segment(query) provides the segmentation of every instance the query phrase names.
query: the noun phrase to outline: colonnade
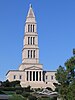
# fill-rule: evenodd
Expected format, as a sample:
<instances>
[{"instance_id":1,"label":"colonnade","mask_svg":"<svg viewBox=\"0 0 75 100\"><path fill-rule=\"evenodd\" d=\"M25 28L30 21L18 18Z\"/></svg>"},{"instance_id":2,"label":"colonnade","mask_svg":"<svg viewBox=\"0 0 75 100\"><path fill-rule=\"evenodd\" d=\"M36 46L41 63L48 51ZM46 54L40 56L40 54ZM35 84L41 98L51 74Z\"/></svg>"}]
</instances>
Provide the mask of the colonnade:
<instances>
[{"instance_id":1,"label":"colonnade","mask_svg":"<svg viewBox=\"0 0 75 100\"><path fill-rule=\"evenodd\" d=\"M29 81L42 81L43 79L43 75L42 71L26 71L26 76L27 76L26 80Z\"/></svg>"}]
</instances>

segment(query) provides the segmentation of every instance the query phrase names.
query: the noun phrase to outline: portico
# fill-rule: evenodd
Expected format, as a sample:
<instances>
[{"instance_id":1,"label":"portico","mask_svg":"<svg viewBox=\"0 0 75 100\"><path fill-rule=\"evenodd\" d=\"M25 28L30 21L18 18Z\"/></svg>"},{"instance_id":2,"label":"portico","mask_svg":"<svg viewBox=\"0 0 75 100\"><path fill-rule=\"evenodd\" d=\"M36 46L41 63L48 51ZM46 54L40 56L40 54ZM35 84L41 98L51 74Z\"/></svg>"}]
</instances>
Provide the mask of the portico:
<instances>
[{"instance_id":1,"label":"portico","mask_svg":"<svg viewBox=\"0 0 75 100\"><path fill-rule=\"evenodd\" d=\"M33 70L27 70L26 73L26 81L43 81L43 71L41 71L35 70L37 71Z\"/></svg>"}]
</instances>

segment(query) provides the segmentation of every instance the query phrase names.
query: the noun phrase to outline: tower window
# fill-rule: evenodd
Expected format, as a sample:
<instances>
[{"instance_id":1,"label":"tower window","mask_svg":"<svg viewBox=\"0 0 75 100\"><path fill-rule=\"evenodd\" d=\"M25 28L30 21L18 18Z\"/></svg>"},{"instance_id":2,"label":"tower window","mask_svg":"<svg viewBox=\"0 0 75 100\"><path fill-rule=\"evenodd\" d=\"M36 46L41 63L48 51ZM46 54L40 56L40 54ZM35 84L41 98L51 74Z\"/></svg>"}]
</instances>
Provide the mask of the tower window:
<instances>
[{"instance_id":1,"label":"tower window","mask_svg":"<svg viewBox=\"0 0 75 100\"><path fill-rule=\"evenodd\" d=\"M32 36L31 38L31 45L32 43Z\"/></svg>"},{"instance_id":2,"label":"tower window","mask_svg":"<svg viewBox=\"0 0 75 100\"><path fill-rule=\"evenodd\" d=\"M30 37L28 37L28 44L30 44Z\"/></svg>"},{"instance_id":3,"label":"tower window","mask_svg":"<svg viewBox=\"0 0 75 100\"><path fill-rule=\"evenodd\" d=\"M31 51L31 59L32 57L32 49Z\"/></svg>"},{"instance_id":4,"label":"tower window","mask_svg":"<svg viewBox=\"0 0 75 100\"><path fill-rule=\"evenodd\" d=\"M28 32L34 32L34 26L30 25L28 25ZM33 27L33 28L32 29L32 27Z\"/></svg>"},{"instance_id":5,"label":"tower window","mask_svg":"<svg viewBox=\"0 0 75 100\"><path fill-rule=\"evenodd\" d=\"M28 58L30 58L30 50L28 50Z\"/></svg>"},{"instance_id":6,"label":"tower window","mask_svg":"<svg viewBox=\"0 0 75 100\"><path fill-rule=\"evenodd\" d=\"M31 26L31 33L32 31L32 24Z\"/></svg>"},{"instance_id":7,"label":"tower window","mask_svg":"<svg viewBox=\"0 0 75 100\"><path fill-rule=\"evenodd\" d=\"M35 39L34 38L36 37L28 37L28 45L32 45L34 43Z\"/></svg>"},{"instance_id":8,"label":"tower window","mask_svg":"<svg viewBox=\"0 0 75 100\"><path fill-rule=\"evenodd\" d=\"M35 58L35 49L33 52L33 58Z\"/></svg>"},{"instance_id":9,"label":"tower window","mask_svg":"<svg viewBox=\"0 0 75 100\"><path fill-rule=\"evenodd\" d=\"M30 30L30 25L28 25L28 32L30 32L31 28Z\"/></svg>"},{"instance_id":10,"label":"tower window","mask_svg":"<svg viewBox=\"0 0 75 100\"><path fill-rule=\"evenodd\" d=\"M34 31L34 24L33 26L33 33Z\"/></svg>"},{"instance_id":11,"label":"tower window","mask_svg":"<svg viewBox=\"0 0 75 100\"><path fill-rule=\"evenodd\" d=\"M33 46L35 43L35 37L33 37Z\"/></svg>"},{"instance_id":12,"label":"tower window","mask_svg":"<svg viewBox=\"0 0 75 100\"><path fill-rule=\"evenodd\" d=\"M28 58L35 58L35 50L28 50Z\"/></svg>"}]
</instances>

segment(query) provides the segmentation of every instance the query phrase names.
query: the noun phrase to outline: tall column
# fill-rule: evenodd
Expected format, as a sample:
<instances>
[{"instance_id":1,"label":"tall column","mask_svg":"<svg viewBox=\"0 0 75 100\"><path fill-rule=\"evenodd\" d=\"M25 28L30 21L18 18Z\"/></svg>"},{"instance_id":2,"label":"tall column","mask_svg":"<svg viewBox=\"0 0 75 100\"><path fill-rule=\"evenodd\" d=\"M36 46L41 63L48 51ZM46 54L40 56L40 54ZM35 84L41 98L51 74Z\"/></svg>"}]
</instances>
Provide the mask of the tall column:
<instances>
[{"instance_id":1,"label":"tall column","mask_svg":"<svg viewBox=\"0 0 75 100\"><path fill-rule=\"evenodd\" d=\"M35 72L35 82L36 80L36 70Z\"/></svg>"},{"instance_id":2,"label":"tall column","mask_svg":"<svg viewBox=\"0 0 75 100\"><path fill-rule=\"evenodd\" d=\"M26 75L27 73L26 77L27 75L26 79L28 82L28 73L30 72L26 71Z\"/></svg>"},{"instance_id":3,"label":"tall column","mask_svg":"<svg viewBox=\"0 0 75 100\"><path fill-rule=\"evenodd\" d=\"M43 75L41 70L41 82L43 79Z\"/></svg>"},{"instance_id":4,"label":"tall column","mask_svg":"<svg viewBox=\"0 0 75 100\"><path fill-rule=\"evenodd\" d=\"M38 72L38 82L39 80L39 70Z\"/></svg>"},{"instance_id":5,"label":"tall column","mask_svg":"<svg viewBox=\"0 0 75 100\"><path fill-rule=\"evenodd\" d=\"M32 72L32 82L33 80L33 70Z\"/></svg>"},{"instance_id":6,"label":"tall column","mask_svg":"<svg viewBox=\"0 0 75 100\"><path fill-rule=\"evenodd\" d=\"M32 71L30 71L30 81L32 81Z\"/></svg>"},{"instance_id":7,"label":"tall column","mask_svg":"<svg viewBox=\"0 0 75 100\"><path fill-rule=\"evenodd\" d=\"M41 71L39 71L39 81L41 81Z\"/></svg>"},{"instance_id":8,"label":"tall column","mask_svg":"<svg viewBox=\"0 0 75 100\"><path fill-rule=\"evenodd\" d=\"M30 81L30 70L28 73L28 81Z\"/></svg>"}]
</instances>

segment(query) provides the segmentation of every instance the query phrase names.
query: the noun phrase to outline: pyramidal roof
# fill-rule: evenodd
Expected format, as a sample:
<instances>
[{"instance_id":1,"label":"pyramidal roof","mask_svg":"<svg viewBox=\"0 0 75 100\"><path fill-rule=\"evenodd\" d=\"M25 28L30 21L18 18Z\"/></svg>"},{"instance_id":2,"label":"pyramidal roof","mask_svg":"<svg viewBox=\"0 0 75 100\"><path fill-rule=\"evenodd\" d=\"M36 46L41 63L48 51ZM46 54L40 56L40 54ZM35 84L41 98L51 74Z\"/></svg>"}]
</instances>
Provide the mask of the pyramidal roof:
<instances>
[{"instance_id":1,"label":"pyramidal roof","mask_svg":"<svg viewBox=\"0 0 75 100\"><path fill-rule=\"evenodd\" d=\"M31 3L30 5L27 17L31 18L35 17L32 7Z\"/></svg>"}]
</instances>

